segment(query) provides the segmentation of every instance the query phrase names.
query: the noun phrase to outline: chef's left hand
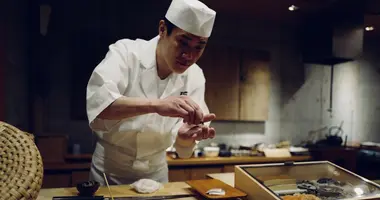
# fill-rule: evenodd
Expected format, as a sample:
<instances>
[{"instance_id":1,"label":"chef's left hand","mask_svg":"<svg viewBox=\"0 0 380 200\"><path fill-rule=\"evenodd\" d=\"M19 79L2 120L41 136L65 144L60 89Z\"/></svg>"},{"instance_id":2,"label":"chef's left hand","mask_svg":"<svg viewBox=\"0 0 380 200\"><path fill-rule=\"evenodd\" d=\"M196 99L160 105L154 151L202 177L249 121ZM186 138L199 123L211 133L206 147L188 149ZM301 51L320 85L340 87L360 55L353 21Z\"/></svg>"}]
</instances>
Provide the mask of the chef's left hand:
<instances>
[{"instance_id":1,"label":"chef's left hand","mask_svg":"<svg viewBox=\"0 0 380 200\"><path fill-rule=\"evenodd\" d=\"M178 132L178 139L194 142L195 140L199 140L198 141L207 139L216 137L215 136L215 129L211 127L206 126L202 124L198 125L190 125L186 123L181 126ZM216 118L215 114L209 114L204 116L203 122L208 122L213 120Z\"/></svg>"}]
</instances>

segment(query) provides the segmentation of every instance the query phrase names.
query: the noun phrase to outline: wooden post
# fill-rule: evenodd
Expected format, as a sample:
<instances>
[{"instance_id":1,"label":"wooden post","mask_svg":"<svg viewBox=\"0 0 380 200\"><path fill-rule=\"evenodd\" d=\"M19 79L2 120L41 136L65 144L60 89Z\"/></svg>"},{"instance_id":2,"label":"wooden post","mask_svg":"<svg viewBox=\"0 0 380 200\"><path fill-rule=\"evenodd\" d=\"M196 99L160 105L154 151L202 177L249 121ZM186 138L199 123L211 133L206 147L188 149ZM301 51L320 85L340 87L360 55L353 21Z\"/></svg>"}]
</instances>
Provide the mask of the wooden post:
<instances>
[{"instance_id":1,"label":"wooden post","mask_svg":"<svg viewBox=\"0 0 380 200\"><path fill-rule=\"evenodd\" d=\"M6 30L0 27L0 121L5 121L5 79L5 43L5 35L1 30ZM5 24L1 23L0 22L0 26L2 26Z\"/></svg>"}]
</instances>

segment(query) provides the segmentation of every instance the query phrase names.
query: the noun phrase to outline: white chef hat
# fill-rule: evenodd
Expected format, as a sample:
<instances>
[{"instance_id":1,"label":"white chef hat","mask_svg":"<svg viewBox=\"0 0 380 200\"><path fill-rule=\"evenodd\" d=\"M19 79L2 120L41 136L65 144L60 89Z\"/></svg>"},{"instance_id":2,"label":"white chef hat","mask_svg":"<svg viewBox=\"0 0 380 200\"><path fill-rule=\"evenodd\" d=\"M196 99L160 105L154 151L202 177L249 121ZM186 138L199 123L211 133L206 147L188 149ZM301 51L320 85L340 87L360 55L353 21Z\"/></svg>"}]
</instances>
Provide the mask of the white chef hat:
<instances>
[{"instance_id":1,"label":"white chef hat","mask_svg":"<svg viewBox=\"0 0 380 200\"><path fill-rule=\"evenodd\" d=\"M165 16L171 23L185 31L201 37L209 37L212 31L214 22L215 20L216 12L208 7L203 3L198 0L173 0Z\"/></svg>"}]
</instances>

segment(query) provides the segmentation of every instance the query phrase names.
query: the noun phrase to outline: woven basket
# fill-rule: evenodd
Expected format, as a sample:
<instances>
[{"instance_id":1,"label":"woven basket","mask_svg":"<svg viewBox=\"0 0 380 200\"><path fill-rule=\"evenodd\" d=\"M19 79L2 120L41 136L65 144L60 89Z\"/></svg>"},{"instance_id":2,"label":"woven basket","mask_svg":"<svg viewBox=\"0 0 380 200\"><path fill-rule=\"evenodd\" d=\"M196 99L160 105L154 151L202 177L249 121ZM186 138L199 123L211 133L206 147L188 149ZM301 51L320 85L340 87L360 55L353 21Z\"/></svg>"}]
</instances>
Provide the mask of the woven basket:
<instances>
[{"instance_id":1,"label":"woven basket","mask_svg":"<svg viewBox=\"0 0 380 200\"><path fill-rule=\"evenodd\" d=\"M38 149L34 142L34 137L30 134L22 131L9 124L0 121L0 199L9 200L30 200L37 199L37 197L41 187L43 178L43 168L42 159Z\"/></svg>"}]
</instances>

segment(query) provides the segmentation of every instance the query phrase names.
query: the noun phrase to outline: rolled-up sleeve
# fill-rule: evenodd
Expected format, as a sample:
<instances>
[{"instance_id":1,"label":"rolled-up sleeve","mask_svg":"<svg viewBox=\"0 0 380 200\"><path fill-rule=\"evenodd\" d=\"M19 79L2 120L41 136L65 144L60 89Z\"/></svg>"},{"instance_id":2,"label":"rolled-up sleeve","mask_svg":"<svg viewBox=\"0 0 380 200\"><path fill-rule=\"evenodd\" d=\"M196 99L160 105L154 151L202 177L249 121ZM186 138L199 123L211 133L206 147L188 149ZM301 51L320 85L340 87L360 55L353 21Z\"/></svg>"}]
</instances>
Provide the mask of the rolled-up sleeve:
<instances>
[{"instance_id":1,"label":"rolled-up sleeve","mask_svg":"<svg viewBox=\"0 0 380 200\"><path fill-rule=\"evenodd\" d=\"M185 146L187 147L182 146L176 142L176 138L178 134L179 129L180 129L183 124L182 119L180 119L173 128L172 130L172 134L175 142L174 143L173 147L174 147L177 153L180 158L187 158L191 157L192 154L194 150L194 148L197 142L190 146Z\"/></svg>"},{"instance_id":2,"label":"rolled-up sleeve","mask_svg":"<svg viewBox=\"0 0 380 200\"><path fill-rule=\"evenodd\" d=\"M129 68L126 61L127 59L127 50L126 46L121 42L123 41L119 41L109 46L109 50L104 59L96 67L91 75L87 86L86 97L86 103L88 120L90 125L97 117L101 112L117 99L121 97L128 85L128 80Z\"/></svg>"}]
</instances>

